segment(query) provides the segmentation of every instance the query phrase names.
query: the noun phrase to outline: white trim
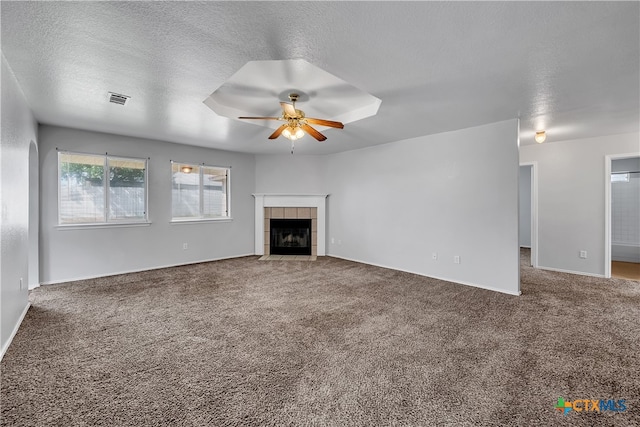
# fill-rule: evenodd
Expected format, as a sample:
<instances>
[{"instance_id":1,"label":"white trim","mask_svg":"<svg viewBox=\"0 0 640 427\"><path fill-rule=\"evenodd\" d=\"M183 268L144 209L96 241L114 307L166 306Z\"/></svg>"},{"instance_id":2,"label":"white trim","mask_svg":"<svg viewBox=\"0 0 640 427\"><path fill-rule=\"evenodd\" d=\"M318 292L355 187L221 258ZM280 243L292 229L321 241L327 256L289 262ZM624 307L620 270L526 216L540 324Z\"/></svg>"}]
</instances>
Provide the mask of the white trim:
<instances>
[{"instance_id":1,"label":"white trim","mask_svg":"<svg viewBox=\"0 0 640 427\"><path fill-rule=\"evenodd\" d=\"M125 222L117 223L119 222L101 223L72 224L60 224L55 226L56 229L64 230L77 229L89 229L98 228L131 227L148 226L152 224L152 222L148 222Z\"/></svg>"},{"instance_id":2,"label":"white trim","mask_svg":"<svg viewBox=\"0 0 640 427\"><path fill-rule=\"evenodd\" d=\"M231 169L232 167L233 166L227 165L216 165L204 163L205 162L199 163L183 162L175 160L170 160L170 163L173 164L175 163L181 165L187 166L208 167L223 169Z\"/></svg>"},{"instance_id":3,"label":"white trim","mask_svg":"<svg viewBox=\"0 0 640 427\"><path fill-rule=\"evenodd\" d=\"M33 289L39 286L40 262L40 231L39 227L40 219L40 179L39 156L39 149L37 143L31 139L29 146L29 163L28 206L29 204L28 215L28 274L27 285L28 289Z\"/></svg>"},{"instance_id":4,"label":"white trim","mask_svg":"<svg viewBox=\"0 0 640 427\"><path fill-rule=\"evenodd\" d=\"M264 255L264 207L313 207L317 208L317 256L324 256L326 253L326 199L329 194L276 194L254 193L255 203L255 255Z\"/></svg>"},{"instance_id":5,"label":"white trim","mask_svg":"<svg viewBox=\"0 0 640 427\"><path fill-rule=\"evenodd\" d=\"M232 181L231 174L231 165L226 170L226 217L228 220L232 220L232 186L231 179Z\"/></svg>"},{"instance_id":6,"label":"white trim","mask_svg":"<svg viewBox=\"0 0 640 427\"><path fill-rule=\"evenodd\" d=\"M534 268L538 268L538 250L539 246L538 237L538 161L528 162L520 163L520 166L531 166L531 249L531 264Z\"/></svg>"},{"instance_id":7,"label":"white trim","mask_svg":"<svg viewBox=\"0 0 640 427\"><path fill-rule=\"evenodd\" d=\"M182 219L172 219L169 223L173 225L178 224L190 224L208 222L232 222L234 218L228 217L214 217L210 218L204 218Z\"/></svg>"},{"instance_id":8,"label":"white trim","mask_svg":"<svg viewBox=\"0 0 640 427\"><path fill-rule=\"evenodd\" d=\"M111 189L110 181L109 177L110 173L109 158L106 154L103 161L103 184L104 192L103 196L104 198L104 208L105 222L109 224L109 218L111 211L110 199ZM145 185L146 185L147 178L146 173L147 165L145 160ZM145 205L145 216L144 220L148 220L147 208ZM145 187L145 194L149 190ZM59 220L59 226L61 223Z\"/></svg>"},{"instance_id":9,"label":"white trim","mask_svg":"<svg viewBox=\"0 0 640 427\"><path fill-rule=\"evenodd\" d=\"M612 160L640 157L640 152L633 153L606 155L604 159L605 163L605 222L604 226L605 232L604 238L605 242L604 253L604 278L611 278L611 247L612 243L611 238L611 178Z\"/></svg>"},{"instance_id":10,"label":"white trim","mask_svg":"<svg viewBox=\"0 0 640 427\"><path fill-rule=\"evenodd\" d=\"M312 194L292 193L252 193L253 197L260 196L265 196L276 197L280 196L287 197L302 197L311 198L318 197L325 198L329 196L329 194ZM307 206L303 206L301 207L305 207Z\"/></svg>"},{"instance_id":11,"label":"white trim","mask_svg":"<svg viewBox=\"0 0 640 427\"><path fill-rule=\"evenodd\" d=\"M0 352L0 361L1 361L9 347L13 339L17 333L21 324L29 309L31 305L29 301L20 316L14 328L7 341Z\"/></svg>"},{"instance_id":12,"label":"white trim","mask_svg":"<svg viewBox=\"0 0 640 427\"><path fill-rule=\"evenodd\" d=\"M42 282L41 285L52 285L84 280L87 280L101 278L126 274L143 272L167 268L185 266L202 263L211 262L229 259L240 258L249 256L253 256L256 254L250 253L237 255L194 261L183 263L170 264L140 269L128 270L100 275L79 277L52 281Z\"/></svg>"},{"instance_id":13,"label":"white trim","mask_svg":"<svg viewBox=\"0 0 640 427\"><path fill-rule=\"evenodd\" d=\"M603 275L595 273L580 272L578 271L568 270L549 267L539 266L538 268L542 270L550 271L555 272L565 273L577 275L594 277L603 278L608 278Z\"/></svg>"},{"instance_id":14,"label":"white trim","mask_svg":"<svg viewBox=\"0 0 640 427\"><path fill-rule=\"evenodd\" d=\"M345 260L392 270L404 272L430 278L455 284L459 284L472 287L493 291L510 295L517 296L521 296L521 291L519 290L515 292L507 291L503 289L462 281L456 280L435 276L426 275L426 274L404 269L400 269L395 267L390 267L382 264L367 262L355 259L334 255L328 254L328 256Z\"/></svg>"},{"instance_id":15,"label":"white trim","mask_svg":"<svg viewBox=\"0 0 640 427\"><path fill-rule=\"evenodd\" d=\"M612 155L605 155L605 210L605 219L604 230L605 228L604 242L605 246L604 251L604 278L611 278L611 177L610 179L612 164Z\"/></svg>"},{"instance_id":16,"label":"white trim","mask_svg":"<svg viewBox=\"0 0 640 427\"><path fill-rule=\"evenodd\" d=\"M516 206L518 223L517 232L517 242L518 242L516 255L517 265L517 292L519 296L521 293L521 277L520 254L520 250L519 246L520 240L520 177L520 167L519 163L520 153L520 119L519 116L517 120L516 139L516 145L518 156L517 183L517 204Z\"/></svg>"}]
</instances>

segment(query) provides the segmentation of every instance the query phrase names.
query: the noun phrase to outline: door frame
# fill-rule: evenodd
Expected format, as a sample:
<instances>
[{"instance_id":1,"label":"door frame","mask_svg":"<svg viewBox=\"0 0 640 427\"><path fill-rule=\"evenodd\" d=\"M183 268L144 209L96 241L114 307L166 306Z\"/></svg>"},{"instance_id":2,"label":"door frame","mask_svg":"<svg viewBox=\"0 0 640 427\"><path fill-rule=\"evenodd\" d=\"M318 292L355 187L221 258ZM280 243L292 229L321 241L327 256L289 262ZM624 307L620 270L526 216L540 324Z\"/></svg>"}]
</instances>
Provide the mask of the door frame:
<instances>
[{"instance_id":1,"label":"door frame","mask_svg":"<svg viewBox=\"0 0 640 427\"><path fill-rule=\"evenodd\" d=\"M521 166L531 166L531 174L530 178L531 182L531 226L531 264L534 268L538 268L538 165L537 161L533 161L529 162L523 162L518 165Z\"/></svg>"},{"instance_id":2,"label":"door frame","mask_svg":"<svg viewBox=\"0 0 640 427\"><path fill-rule=\"evenodd\" d=\"M615 160L640 157L640 152L636 152L633 153L605 155L605 222L604 227L605 233L604 238L605 242L604 255L604 278L611 278L611 226L611 183L612 161Z\"/></svg>"}]
</instances>

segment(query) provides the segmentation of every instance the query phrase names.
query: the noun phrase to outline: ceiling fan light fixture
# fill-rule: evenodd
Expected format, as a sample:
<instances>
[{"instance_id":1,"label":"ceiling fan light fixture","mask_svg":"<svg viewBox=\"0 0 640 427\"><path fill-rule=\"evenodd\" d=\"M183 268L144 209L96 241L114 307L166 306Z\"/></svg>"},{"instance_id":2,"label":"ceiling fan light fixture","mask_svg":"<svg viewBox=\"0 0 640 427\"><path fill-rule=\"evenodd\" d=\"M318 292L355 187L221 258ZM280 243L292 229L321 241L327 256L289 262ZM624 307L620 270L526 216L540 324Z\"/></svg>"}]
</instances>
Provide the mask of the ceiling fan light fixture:
<instances>
[{"instance_id":1,"label":"ceiling fan light fixture","mask_svg":"<svg viewBox=\"0 0 640 427\"><path fill-rule=\"evenodd\" d=\"M304 131L299 127L295 127L289 126L283 130L282 135L289 139L293 141L299 139L304 136Z\"/></svg>"},{"instance_id":2,"label":"ceiling fan light fixture","mask_svg":"<svg viewBox=\"0 0 640 427\"><path fill-rule=\"evenodd\" d=\"M546 139L546 132L544 131L537 131L534 138L537 143L543 143Z\"/></svg>"},{"instance_id":3,"label":"ceiling fan light fixture","mask_svg":"<svg viewBox=\"0 0 640 427\"><path fill-rule=\"evenodd\" d=\"M241 116L237 119L262 120L275 120L287 122L277 128L269 137L270 140L276 139L281 135L292 141L302 138L306 133L312 137L321 142L328 138L311 126L310 123L312 124L334 128L344 129L344 124L340 122L322 119L306 117L304 112L295 108L299 95L292 92L289 96L291 104L284 102L280 102L283 114L279 117L255 117Z\"/></svg>"}]
</instances>

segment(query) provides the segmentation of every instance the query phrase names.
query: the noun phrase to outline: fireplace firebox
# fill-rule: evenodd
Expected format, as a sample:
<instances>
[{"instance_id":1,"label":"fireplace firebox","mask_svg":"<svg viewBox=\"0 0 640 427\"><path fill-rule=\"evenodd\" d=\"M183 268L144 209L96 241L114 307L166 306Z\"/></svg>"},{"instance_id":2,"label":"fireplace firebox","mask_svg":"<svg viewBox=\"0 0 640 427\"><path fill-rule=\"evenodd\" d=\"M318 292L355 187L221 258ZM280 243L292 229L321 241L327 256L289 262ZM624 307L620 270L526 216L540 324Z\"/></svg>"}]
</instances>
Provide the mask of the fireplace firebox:
<instances>
[{"instance_id":1,"label":"fireplace firebox","mask_svg":"<svg viewBox=\"0 0 640 427\"><path fill-rule=\"evenodd\" d=\"M311 227L312 223L311 219L270 219L270 253L276 255L311 255L312 244Z\"/></svg>"}]
</instances>

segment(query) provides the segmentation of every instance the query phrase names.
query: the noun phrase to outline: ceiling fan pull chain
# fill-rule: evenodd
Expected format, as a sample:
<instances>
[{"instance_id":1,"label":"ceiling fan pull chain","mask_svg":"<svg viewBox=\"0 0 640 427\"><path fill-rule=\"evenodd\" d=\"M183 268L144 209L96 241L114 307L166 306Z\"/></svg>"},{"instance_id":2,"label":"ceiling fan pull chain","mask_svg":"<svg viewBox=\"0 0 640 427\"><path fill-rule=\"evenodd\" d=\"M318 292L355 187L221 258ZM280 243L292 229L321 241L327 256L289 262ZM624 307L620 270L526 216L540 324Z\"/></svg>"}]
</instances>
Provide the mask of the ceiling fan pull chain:
<instances>
[{"instance_id":1,"label":"ceiling fan pull chain","mask_svg":"<svg viewBox=\"0 0 640 427\"><path fill-rule=\"evenodd\" d=\"M291 155L295 154L294 153L294 142L292 139L291 144Z\"/></svg>"}]
</instances>

